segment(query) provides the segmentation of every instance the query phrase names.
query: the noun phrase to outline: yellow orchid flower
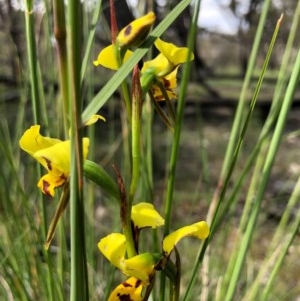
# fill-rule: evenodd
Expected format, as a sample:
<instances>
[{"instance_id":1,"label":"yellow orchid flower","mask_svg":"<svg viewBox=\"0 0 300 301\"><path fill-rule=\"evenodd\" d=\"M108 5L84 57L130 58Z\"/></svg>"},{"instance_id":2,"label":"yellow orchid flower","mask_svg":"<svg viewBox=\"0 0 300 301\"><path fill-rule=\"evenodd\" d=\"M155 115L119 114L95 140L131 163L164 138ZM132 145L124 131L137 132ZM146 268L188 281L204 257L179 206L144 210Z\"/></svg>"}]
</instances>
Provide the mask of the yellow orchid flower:
<instances>
[{"instance_id":1,"label":"yellow orchid flower","mask_svg":"<svg viewBox=\"0 0 300 301\"><path fill-rule=\"evenodd\" d=\"M208 224L204 221L200 221L200 222L187 226L181 228L171 233L164 238L163 243L163 250L168 257L172 251L179 241L183 238L189 236L193 236L199 239L204 239L208 237L209 233L209 228Z\"/></svg>"},{"instance_id":2,"label":"yellow orchid flower","mask_svg":"<svg viewBox=\"0 0 300 301\"><path fill-rule=\"evenodd\" d=\"M99 120L101 120L105 122L106 120L103 116L98 114L95 114L91 116L84 124L85 126L89 126L95 123Z\"/></svg>"},{"instance_id":3,"label":"yellow orchid flower","mask_svg":"<svg viewBox=\"0 0 300 301\"><path fill-rule=\"evenodd\" d=\"M116 39L116 44L120 47L128 47L139 46L145 39L149 33L153 24L154 24L156 17L154 13L155 12L149 12L149 13L133 21L121 30L118 35Z\"/></svg>"},{"instance_id":4,"label":"yellow orchid flower","mask_svg":"<svg viewBox=\"0 0 300 301\"><path fill-rule=\"evenodd\" d=\"M96 66L102 65L104 67L113 70L118 70L120 66L120 65L116 57L117 52L116 47L116 46L112 44L104 48L99 54L97 58L98 59L92 62ZM128 50L126 50L122 62L123 63L127 61L133 53L132 51Z\"/></svg>"},{"instance_id":5,"label":"yellow orchid flower","mask_svg":"<svg viewBox=\"0 0 300 301\"><path fill-rule=\"evenodd\" d=\"M164 225L164 220L156 210L152 204L144 202L141 202L136 205L132 206L131 217L132 220L134 224L134 226L140 229L148 227L155 228Z\"/></svg>"},{"instance_id":6,"label":"yellow orchid flower","mask_svg":"<svg viewBox=\"0 0 300 301\"><path fill-rule=\"evenodd\" d=\"M176 69L166 76L160 79L157 80L161 82L161 83L165 89L166 92L169 100L178 98L177 97L177 95L174 90L177 86L177 77L176 79L177 74L178 66ZM153 84L150 88L154 98L158 101L162 101L166 98L160 87L156 84Z\"/></svg>"},{"instance_id":7,"label":"yellow orchid flower","mask_svg":"<svg viewBox=\"0 0 300 301\"><path fill-rule=\"evenodd\" d=\"M166 75L166 70L168 70L170 69L170 65L168 60L164 55L160 53L154 59L144 62L143 66L141 70L142 74L149 73L153 73L157 78L162 77Z\"/></svg>"},{"instance_id":8,"label":"yellow orchid flower","mask_svg":"<svg viewBox=\"0 0 300 301\"><path fill-rule=\"evenodd\" d=\"M40 125L33 125L23 134L19 142L20 147L26 152L37 160L49 172L40 179L37 185L46 195L53 197L55 193L55 189L63 185L68 179L70 172L70 140L63 141L58 139L42 136L40 133ZM89 138L83 138L82 142L83 144L83 158L86 159L88 152L89 142ZM100 115L93 115L84 125L90 125L94 123L99 119L105 120L105 118Z\"/></svg>"},{"instance_id":9,"label":"yellow orchid flower","mask_svg":"<svg viewBox=\"0 0 300 301\"><path fill-rule=\"evenodd\" d=\"M126 239L124 234L118 233L111 233L99 241L98 246L100 251L111 263L122 271L125 275L130 276L140 279L146 286L149 282L149 277L154 273L155 260L153 255L149 253L143 253L135 256L129 259L125 259L126 249Z\"/></svg>"},{"instance_id":10,"label":"yellow orchid flower","mask_svg":"<svg viewBox=\"0 0 300 301\"><path fill-rule=\"evenodd\" d=\"M98 247L101 252L111 263L122 271L126 276L133 276L141 280L144 284L148 284L151 276L154 272L155 260L153 254L149 253L142 253L128 259L125 258L126 252L126 236L120 233L112 233L99 240ZM155 228L164 225L164 220L156 210L152 204L144 202L142 202L132 207L131 218L133 223L136 228L140 229L148 227Z\"/></svg>"},{"instance_id":11,"label":"yellow orchid flower","mask_svg":"<svg viewBox=\"0 0 300 301\"><path fill-rule=\"evenodd\" d=\"M133 53L133 52L126 48L133 46L138 46L145 39L149 32L152 26L155 21L155 15L152 11L146 15L133 21L121 30L116 39L116 43L108 46L103 49L99 54L97 58L98 59L92 62L96 66L102 65L104 67L113 70L119 69L120 65L128 60ZM120 58L117 57L120 56Z\"/></svg>"},{"instance_id":12,"label":"yellow orchid flower","mask_svg":"<svg viewBox=\"0 0 300 301\"><path fill-rule=\"evenodd\" d=\"M40 125L33 125L24 133L19 142L21 148L33 157L47 169L48 173L41 178L38 183L38 187L46 194L53 197L55 193L54 189L63 185L68 179L70 172L70 140L64 141L57 139L42 136L40 133ZM83 138L83 158L87 157L89 142L89 138Z\"/></svg>"},{"instance_id":13,"label":"yellow orchid flower","mask_svg":"<svg viewBox=\"0 0 300 301\"><path fill-rule=\"evenodd\" d=\"M144 285L148 285L152 275L154 274L155 270L155 259L153 255L154 254L149 253L145 252L147 253L142 253L133 257L126 259L123 260L122 269L121 269L124 274L128 276L133 276L138 279L142 281Z\"/></svg>"},{"instance_id":14,"label":"yellow orchid flower","mask_svg":"<svg viewBox=\"0 0 300 301\"><path fill-rule=\"evenodd\" d=\"M142 293L143 286L142 282L134 277L130 277L129 279L117 286L111 294L108 300L109 301L119 301L123 300L132 301L141 301L142 297L141 293Z\"/></svg>"},{"instance_id":15,"label":"yellow orchid flower","mask_svg":"<svg viewBox=\"0 0 300 301\"><path fill-rule=\"evenodd\" d=\"M126 240L125 235L124 235L120 233L111 233L105 237L100 240L98 244L98 247L101 252L113 265L122 270L122 263L125 258L126 250Z\"/></svg>"},{"instance_id":16,"label":"yellow orchid flower","mask_svg":"<svg viewBox=\"0 0 300 301\"><path fill-rule=\"evenodd\" d=\"M169 63L173 65L174 67L178 66L178 65L186 62L189 50L187 47L178 47L172 43L168 43L158 38L155 42L156 47L160 52L162 54L168 59ZM190 60L191 60L195 59L194 58L193 52L190 58Z\"/></svg>"},{"instance_id":17,"label":"yellow orchid flower","mask_svg":"<svg viewBox=\"0 0 300 301\"><path fill-rule=\"evenodd\" d=\"M187 61L187 57L189 49L186 47L178 47L174 44L165 42L160 39L156 39L155 44L156 48L161 52L152 60L145 62L141 71L143 73L154 73L156 78L160 78L164 77L174 71L177 66ZM190 60L194 59L193 53Z\"/></svg>"},{"instance_id":18,"label":"yellow orchid flower","mask_svg":"<svg viewBox=\"0 0 300 301\"><path fill-rule=\"evenodd\" d=\"M155 99L159 101L161 100L165 100L166 97L161 88L156 83L155 85L155 80L161 82L167 95L169 99L178 98L174 90L177 86L177 82L176 78L179 65L187 61L189 49L186 47L178 47L171 43L167 43L160 39L156 39L155 44L156 48L161 52L152 60L144 62L143 67L141 70L142 75L141 78L141 84L143 88L144 93L150 89ZM193 53L189 59L192 60L194 59Z\"/></svg>"}]
</instances>

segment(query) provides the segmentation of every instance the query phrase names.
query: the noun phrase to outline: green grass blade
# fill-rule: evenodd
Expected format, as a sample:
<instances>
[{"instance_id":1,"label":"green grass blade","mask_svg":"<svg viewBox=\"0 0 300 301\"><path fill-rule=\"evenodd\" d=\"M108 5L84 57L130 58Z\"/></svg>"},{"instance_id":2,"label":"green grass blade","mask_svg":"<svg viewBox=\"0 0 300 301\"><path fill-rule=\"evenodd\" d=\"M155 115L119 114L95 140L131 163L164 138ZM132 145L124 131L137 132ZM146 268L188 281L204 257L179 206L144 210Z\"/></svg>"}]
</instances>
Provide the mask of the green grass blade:
<instances>
[{"instance_id":1,"label":"green grass blade","mask_svg":"<svg viewBox=\"0 0 300 301\"><path fill-rule=\"evenodd\" d=\"M262 172L262 175L259 187L258 186L257 195L254 204L253 210L249 219L246 230L243 236L240 249L237 257L235 267L231 276L225 300L232 300L238 279L248 248L255 226L259 212L261 203L269 178L275 157L277 153L285 123L295 92L299 80L300 70L300 52L299 50L290 81L284 98L282 107L274 133L265 162Z\"/></svg>"}]
</instances>

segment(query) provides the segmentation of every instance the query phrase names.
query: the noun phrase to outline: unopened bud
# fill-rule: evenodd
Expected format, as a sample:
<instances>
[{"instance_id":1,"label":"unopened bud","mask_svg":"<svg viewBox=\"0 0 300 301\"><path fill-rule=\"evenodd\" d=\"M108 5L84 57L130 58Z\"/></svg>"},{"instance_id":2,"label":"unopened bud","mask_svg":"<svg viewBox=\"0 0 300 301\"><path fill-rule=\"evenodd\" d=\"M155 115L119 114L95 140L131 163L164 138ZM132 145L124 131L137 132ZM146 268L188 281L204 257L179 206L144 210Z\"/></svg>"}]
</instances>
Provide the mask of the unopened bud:
<instances>
[{"instance_id":1,"label":"unopened bud","mask_svg":"<svg viewBox=\"0 0 300 301\"><path fill-rule=\"evenodd\" d=\"M145 39L148 35L151 29L151 28L155 21L156 16L153 12L149 12L148 14L133 21L121 30L118 35L116 40L116 44L121 48L126 47L126 48L139 46Z\"/></svg>"}]
</instances>

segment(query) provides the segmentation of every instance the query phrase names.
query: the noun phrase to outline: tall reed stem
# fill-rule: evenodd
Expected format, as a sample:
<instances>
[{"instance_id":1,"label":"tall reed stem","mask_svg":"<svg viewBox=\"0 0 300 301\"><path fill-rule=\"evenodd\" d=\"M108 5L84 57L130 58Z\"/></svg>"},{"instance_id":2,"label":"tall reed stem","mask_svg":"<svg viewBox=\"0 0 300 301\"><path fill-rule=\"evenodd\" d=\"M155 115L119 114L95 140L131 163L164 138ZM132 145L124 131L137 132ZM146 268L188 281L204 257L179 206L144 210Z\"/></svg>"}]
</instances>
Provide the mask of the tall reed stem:
<instances>
[{"instance_id":1,"label":"tall reed stem","mask_svg":"<svg viewBox=\"0 0 300 301\"><path fill-rule=\"evenodd\" d=\"M81 4L79 0L74 0L69 2L68 11L68 39L69 59L68 63L69 71L69 90L70 88L69 108L71 140L71 158L70 181L70 209L71 219L70 223L71 231L71 284L70 301L84 301L88 300L88 287L87 270L85 240L84 209L83 200L83 170L82 147L82 125L81 120L82 100L81 77L81 48L82 26L82 19Z\"/></svg>"},{"instance_id":2,"label":"tall reed stem","mask_svg":"<svg viewBox=\"0 0 300 301\"><path fill-rule=\"evenodd\" d=\"M69 116L69 104L68 102L69 98L68 79L67 56L67 48L65 16L65 6L63 0L53 0L53 14L54 30L54 34L56 41L57 54L59 70L59 83L61 99L63 113L64 129L66 135L68 135L69 125L70 127Z\"/></svg>"}]
</instances>

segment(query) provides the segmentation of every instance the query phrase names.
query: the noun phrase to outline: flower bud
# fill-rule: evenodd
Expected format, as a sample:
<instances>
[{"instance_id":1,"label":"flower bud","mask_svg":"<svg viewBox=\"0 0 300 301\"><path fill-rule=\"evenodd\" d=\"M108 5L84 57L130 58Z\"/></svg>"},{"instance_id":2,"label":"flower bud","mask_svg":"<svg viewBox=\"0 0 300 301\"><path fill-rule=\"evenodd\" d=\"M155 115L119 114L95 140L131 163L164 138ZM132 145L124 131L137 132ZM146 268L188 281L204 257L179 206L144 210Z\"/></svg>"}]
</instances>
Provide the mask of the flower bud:
<instances>
[{"instance_id":1,"label":"flower bud","mask_svg":"<svg viewBox=\"0 0 300 301\"><path fill-rule=\"evenodd\" d=\"M149 33L153 24L154 24L156 18L154 13L153 12L149 12L148 14L137 19L133 21L121 30L118 35L116 40L116 44L121 48L138 47L145 39Z\"/></svg>"}]
</instances>

